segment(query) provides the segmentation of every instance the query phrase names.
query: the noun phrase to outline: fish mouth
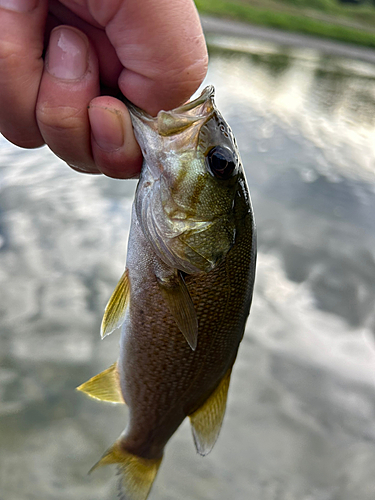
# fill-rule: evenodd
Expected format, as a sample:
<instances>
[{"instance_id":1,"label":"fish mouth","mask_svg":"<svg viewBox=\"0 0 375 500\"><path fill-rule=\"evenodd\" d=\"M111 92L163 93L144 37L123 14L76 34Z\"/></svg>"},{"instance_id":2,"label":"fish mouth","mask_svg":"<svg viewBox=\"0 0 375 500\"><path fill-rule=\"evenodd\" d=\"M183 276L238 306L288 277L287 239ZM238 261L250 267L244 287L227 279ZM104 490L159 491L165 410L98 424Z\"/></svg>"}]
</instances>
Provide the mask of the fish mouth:
<instances>
[{"instance_id":1,"label":"fish mouth","mask_svg":"<svg viewBox=\"0 0 375 500\"><path fill-rule=\"evenodd\" d=\"M156 117L153 117L140 108L136 106L126 99L123 99L129 110L132 117L139 120L150 127L162 136L169 136L177 134L194 125L198 124L201 126L210 119L215 111L214 95L215 91L213 85L209 85L203 89L202 93L195 99L184 104L172 110L168 111L161 110Z\"/></svg>"},{"instance_id":2,"label":"fish mouth","mask_svg":"<svg viewBox=\"0 0 375 500\"><path fill-rule=\"evenodd\" d=\"M190 101L183 105L171 111L173 113L179 114L189 112L187 111L196 110L200 106L208 103L208 101L213 101L213 99L215 94L215 90L213 85L208 85L210 86L205 87L201 93L197 98L192 101Z\"/></svg>"}]
</instances>

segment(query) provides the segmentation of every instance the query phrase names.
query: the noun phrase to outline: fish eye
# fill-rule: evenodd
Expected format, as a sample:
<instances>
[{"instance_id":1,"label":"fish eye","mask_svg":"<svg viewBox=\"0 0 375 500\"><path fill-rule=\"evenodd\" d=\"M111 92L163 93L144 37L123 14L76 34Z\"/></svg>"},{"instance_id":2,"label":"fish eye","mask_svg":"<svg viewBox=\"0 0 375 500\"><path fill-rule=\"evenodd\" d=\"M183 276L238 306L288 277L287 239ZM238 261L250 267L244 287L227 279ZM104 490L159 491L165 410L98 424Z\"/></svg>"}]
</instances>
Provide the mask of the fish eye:
<instances>
[{"instance_id":1,"label":"fish eye","mask_svg":"<svg viewBox=\"0 0 375 500\"><path fill-rule=\"evenodd\" d=\"M214 146L208 153L206 158L210 171L213 175L219 179L225 180L229 179L232 175L236 167L236 162L235 157L231 150L225 147L219 146Z\"/></svg>"}]
</instances>

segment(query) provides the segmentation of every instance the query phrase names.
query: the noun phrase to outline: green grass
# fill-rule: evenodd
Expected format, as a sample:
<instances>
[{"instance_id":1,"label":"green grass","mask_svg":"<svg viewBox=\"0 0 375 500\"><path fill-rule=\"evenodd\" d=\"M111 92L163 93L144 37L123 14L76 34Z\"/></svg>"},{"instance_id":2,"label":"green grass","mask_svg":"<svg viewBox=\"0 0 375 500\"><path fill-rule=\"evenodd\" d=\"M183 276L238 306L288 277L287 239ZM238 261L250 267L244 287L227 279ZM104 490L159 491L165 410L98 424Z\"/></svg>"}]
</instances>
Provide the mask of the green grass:
<instances>
[{"instance_id":1,"label":"green grass","mask_svg":"<svg viewBox=\"0 0 375 500\"><path fill-rule=\"evenodd\" d=\"M282 3L304 8L311 8L319 10L328 11L336 11L342 7L337 0L278 0Z\"/></svg>"},{"instance_id":2,"label":"green grass","mask_svg":"<svg viewBox=\"0 0 375 500\"><path fill-rule=\"evenodd\" d=\"M373 0L367 0L362 4L358 4L356 5L348 3L344 4L336 0L275 0L273 3L286 8L297 8L303 11L309 11L314 10L326 14L337 16L342 19L354 20L364 24L364 26L374 29L375 25L375 5ZM254 0L241 0L251 4Z\"/></svg>"},{"instance_id":3,"label":"green grass","mask_svg":"<svg viewBox=\"0 0 375 500\"><path fill-rule=\"evenodd\" d=\"M343 7L334 0L281 0L268 3L268 8L264 8L268 2L261 3L259 8L257 2L224 0L195 0L199 12L245 21L250 23L273 27L285 30L314 35L370 47L375 47L375 25L372 33L365 25L362 29L340 24L340 19L359 22L360 17L368 11L367 18L375 16L375 8L370 6ZM305 9L308 7L310 12L313 5L316 12L328 11L331 17L322 20L310 16ZM352 13L355 8L363 10L355 12L355 17Z\"/></svg>"}]
</instances>

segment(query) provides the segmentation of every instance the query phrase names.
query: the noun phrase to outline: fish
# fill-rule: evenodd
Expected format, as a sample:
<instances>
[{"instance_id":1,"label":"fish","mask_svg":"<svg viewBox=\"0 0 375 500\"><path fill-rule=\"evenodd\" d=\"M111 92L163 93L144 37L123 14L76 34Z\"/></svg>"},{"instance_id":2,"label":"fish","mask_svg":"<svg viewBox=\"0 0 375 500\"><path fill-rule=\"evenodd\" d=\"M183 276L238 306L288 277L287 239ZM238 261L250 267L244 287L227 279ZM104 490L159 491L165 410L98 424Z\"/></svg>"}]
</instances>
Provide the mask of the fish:
<instances>
[{"instance_id":1,"label":"fish","mask_svg":"<svg viewBox=\"0 0 375 500\"><path fill-rule=\"evenodd\" d=\"M136 138L141 148L144 160L133 204L125 270L106 307L101 328L102 338L121 326L120 352L118 362L77 388L95 399L115 403L125 403L129 409L127 426L115 443L107 450L92 470L102 465L117 464L120 480L120 498L128 500L145 500L148 496L162 460L165 446L185 418L189 417L196 450L201 455L207 455L214 446L222 426L231 374L252 302L256 260L256 230L253 209L236 141L230 128L215 105L213 86L207 86L199 97L171 111L160 111L155 118L127 101Z\"/></svg>"}]
</instances>

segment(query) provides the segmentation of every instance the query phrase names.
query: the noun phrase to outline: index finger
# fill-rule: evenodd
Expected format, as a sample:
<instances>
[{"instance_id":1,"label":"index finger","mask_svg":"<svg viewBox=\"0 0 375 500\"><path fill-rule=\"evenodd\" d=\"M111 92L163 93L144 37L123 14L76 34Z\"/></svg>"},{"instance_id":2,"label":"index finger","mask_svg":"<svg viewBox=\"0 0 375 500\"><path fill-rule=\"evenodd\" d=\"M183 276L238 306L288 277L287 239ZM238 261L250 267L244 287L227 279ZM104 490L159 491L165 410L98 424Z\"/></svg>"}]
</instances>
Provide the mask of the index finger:
<instances>
[{"instance_id":1,"label":"index finger","mask_svg":"<svg viewBox=\"0 0 375 500\"><path fill-rule=\"evenodd\" d=\"M155 114L161 109L171 109L183 103L192 95L202 82L207 70L208 56L204 37L197 11L193 0L139 0L135 1L123 0L120 5L118 1L108 0L97 8L91 8L90 13L99 24L105 27L107 35L115 49L124 68L119 79L119 86L123 94L135 104L151 114Z\"/></svg>"}]
</instances>

